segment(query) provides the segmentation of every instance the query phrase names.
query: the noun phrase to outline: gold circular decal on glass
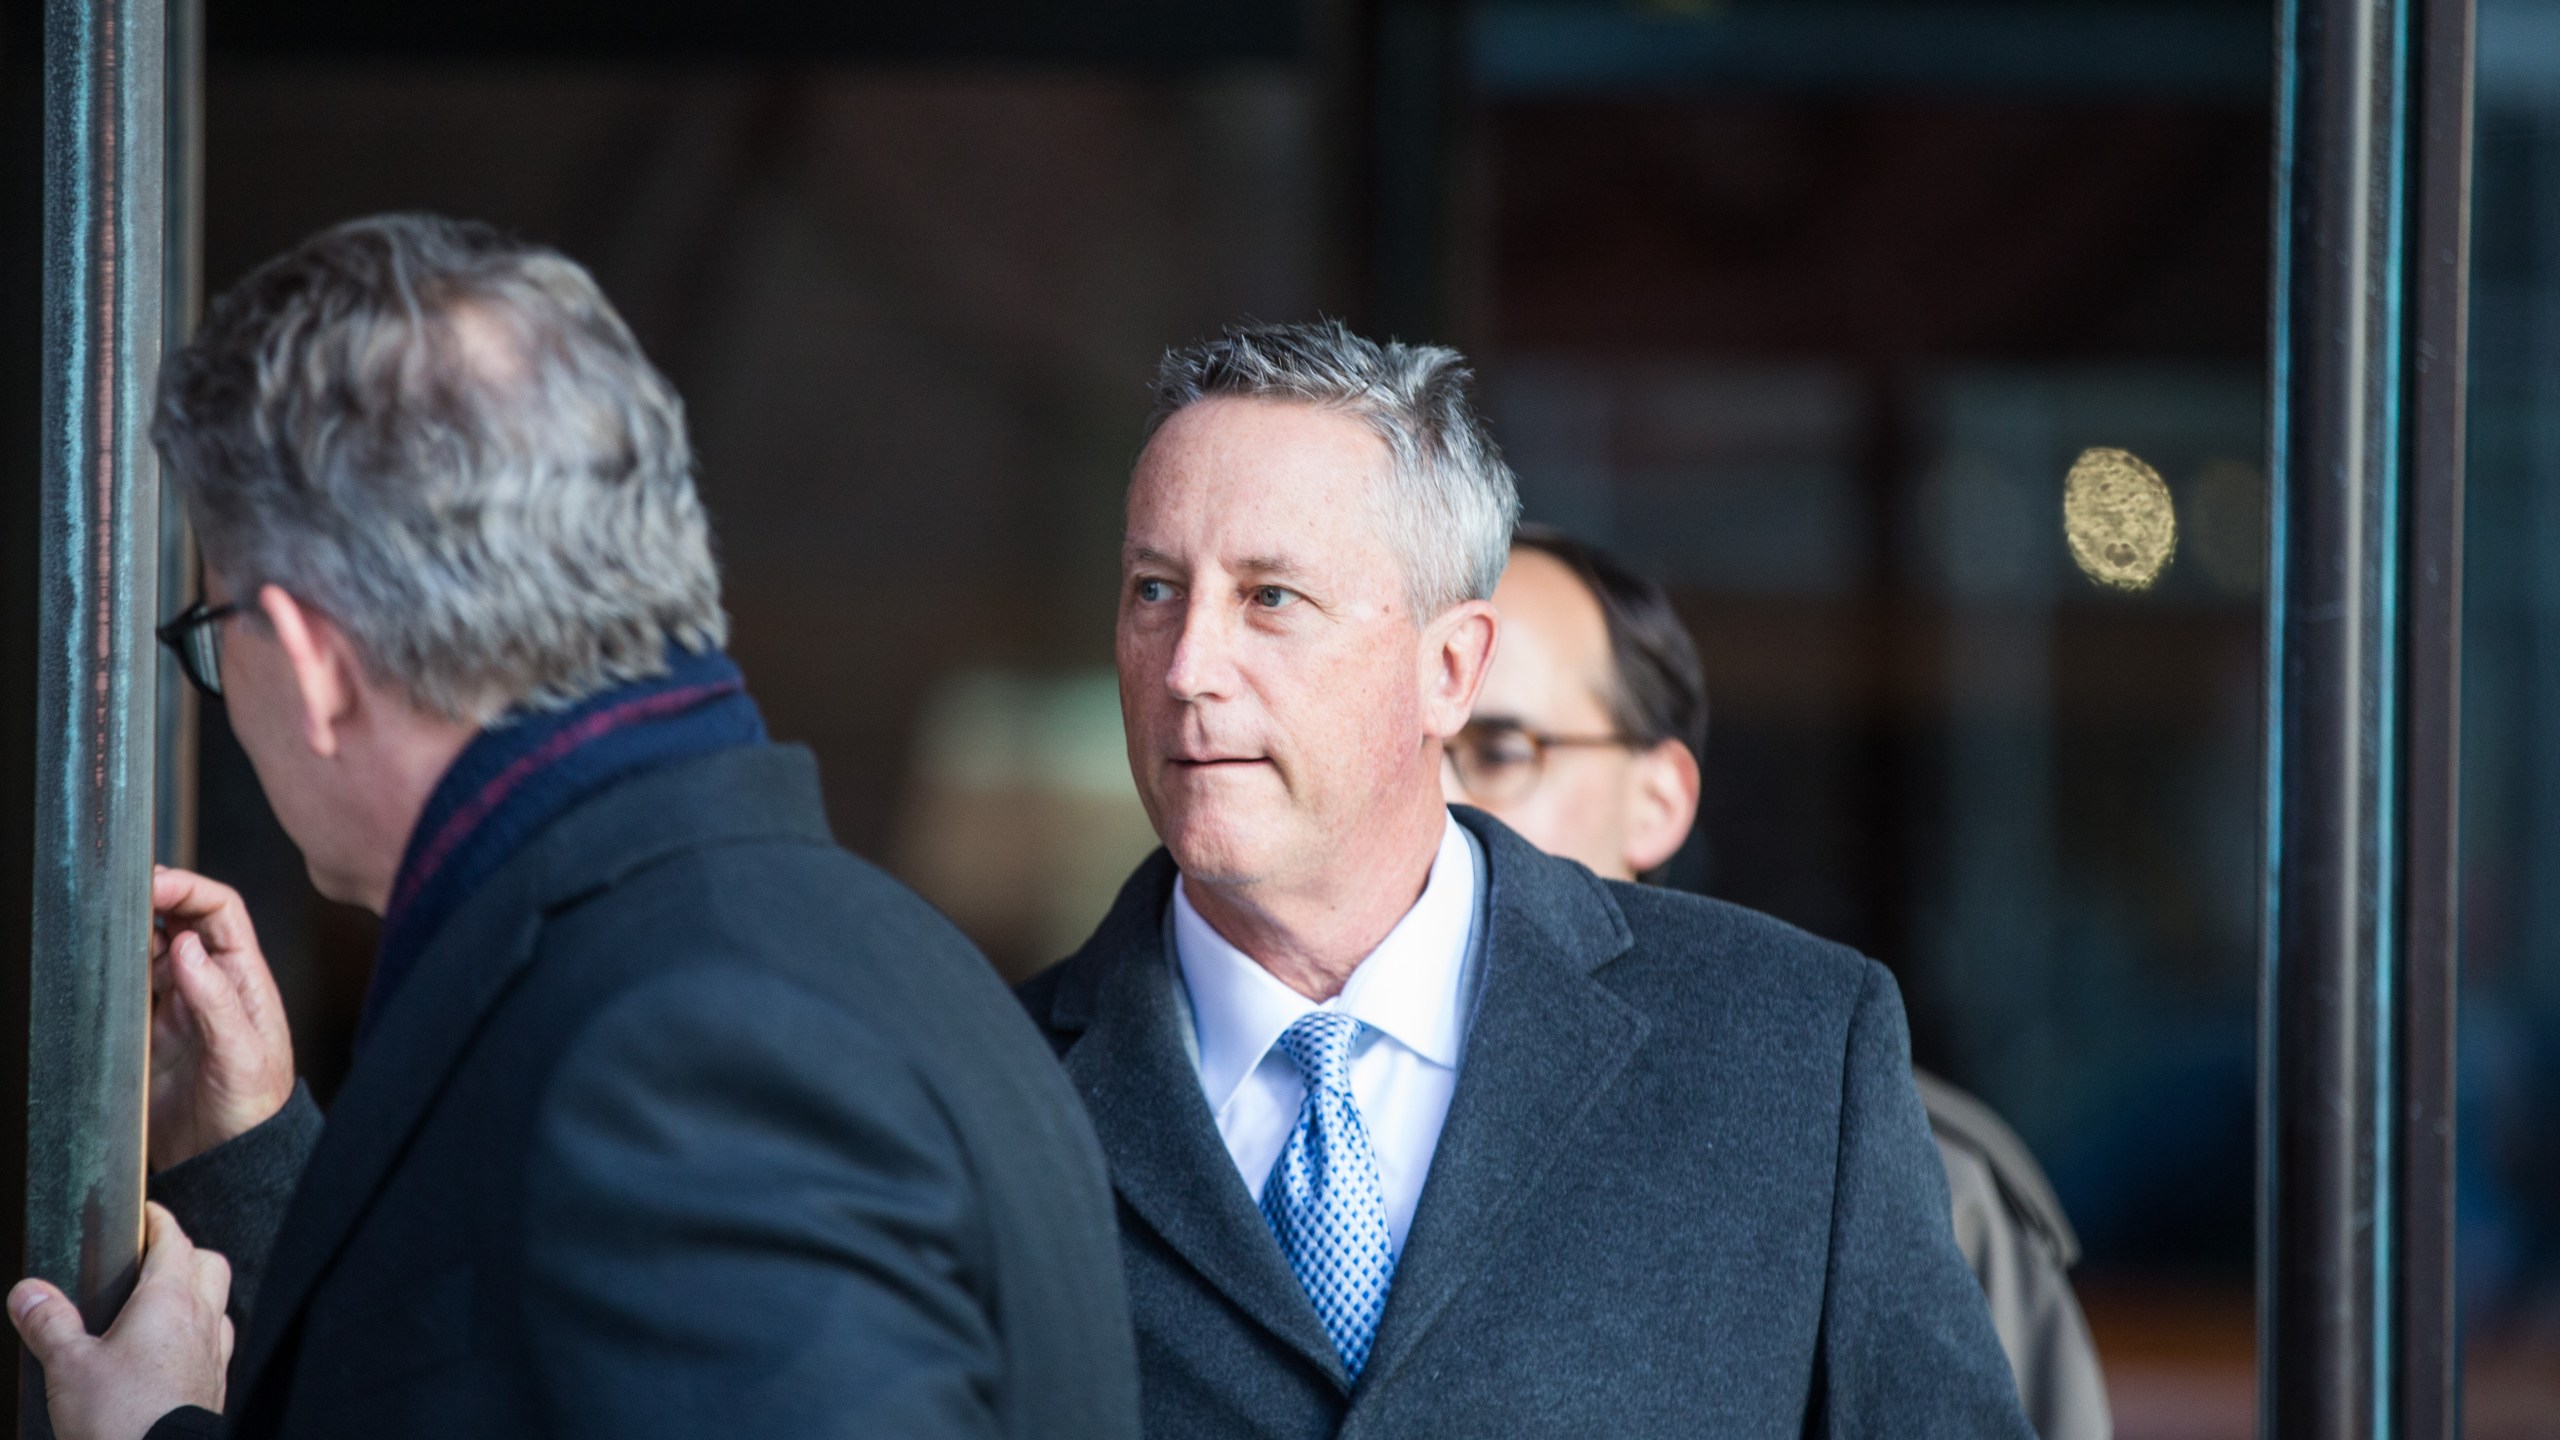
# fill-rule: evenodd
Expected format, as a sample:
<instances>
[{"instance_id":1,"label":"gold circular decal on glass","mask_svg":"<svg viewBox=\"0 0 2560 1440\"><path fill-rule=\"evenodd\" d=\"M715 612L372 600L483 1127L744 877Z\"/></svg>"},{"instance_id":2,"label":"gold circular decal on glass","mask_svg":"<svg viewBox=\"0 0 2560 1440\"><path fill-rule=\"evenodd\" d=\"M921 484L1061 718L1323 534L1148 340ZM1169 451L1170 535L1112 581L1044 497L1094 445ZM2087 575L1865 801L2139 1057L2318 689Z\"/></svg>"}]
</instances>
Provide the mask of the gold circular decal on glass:
<instances>
[{"instance_id":1,"label":"gold circular decal on glass","mask_svg":"<svg viewBox=\"0 0 2560 1440\"><path fill-rule=\"evenodd\" d=\"M2177 529L2171 493L2159 474L2137 456L2119 449L2094 447L2084 451L2068 471L2063 504L2066 537L2075 562L2091 579L2113 588L2136 592L2150 587L2169 563L2176 549Z\"/></svg>"}]
</instances>

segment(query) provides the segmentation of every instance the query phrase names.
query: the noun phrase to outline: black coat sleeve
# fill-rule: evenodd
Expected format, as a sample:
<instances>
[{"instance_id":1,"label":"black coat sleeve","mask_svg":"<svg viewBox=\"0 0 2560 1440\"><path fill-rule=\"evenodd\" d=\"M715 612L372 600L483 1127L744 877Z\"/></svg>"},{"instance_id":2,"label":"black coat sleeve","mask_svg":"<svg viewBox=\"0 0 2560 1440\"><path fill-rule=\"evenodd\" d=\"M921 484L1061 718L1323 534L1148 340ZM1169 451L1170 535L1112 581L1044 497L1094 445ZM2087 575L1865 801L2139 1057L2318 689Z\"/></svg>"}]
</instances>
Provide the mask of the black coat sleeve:
<instances>
[{"instance_id":1,"label":"black coat sleeve","mask_svg":"<svg viewBox=\"0 0 2560 1440\"><path fill-rule=\"evenodd\" d=\"M229 1141L150 1176L146 1193L171 1211L194 1244L223 1254L233 1270L230 1310L238 1327L244 1330L284 1215L323 1130L323 1116L307 1085L298 1082L284 1107L268 1120Z\"/></svg>"},{"instance_id":2,"label":"black coat sleeve","mask_svg":"<svg viewBox=\"0 0 2560 1440\"><path fill-rule=\"evenodd\" d=\"M1872 962L1850 1026L1844 1069L1830 1264L1824 1299L1819 1389L1820 1433L1841 1440L1919 1440L1923 1437L2032 1437L1981 1291L1952 1235L1946 1179L1911 1072L1906 1025L1897 987L1884 968Z\"/></svg>"},{"instance_id":3,"label":"black coat sleeve","mask_svg":"<svg viewBox=\"0 0 2560 1440\"><path fill-rule=\"evenodd\" d=\"M991 1402L1002 1359L984 1288L989 1262L966 1160L943 1110L895 1048L829 1001L770 973L707 967L656 978L608 1004L572 1042L542 1100L526 1184L526 1323L555 1434L631 1440L704 1435L978 1437L999 1433Z\"/></svg>"}]
</instances>

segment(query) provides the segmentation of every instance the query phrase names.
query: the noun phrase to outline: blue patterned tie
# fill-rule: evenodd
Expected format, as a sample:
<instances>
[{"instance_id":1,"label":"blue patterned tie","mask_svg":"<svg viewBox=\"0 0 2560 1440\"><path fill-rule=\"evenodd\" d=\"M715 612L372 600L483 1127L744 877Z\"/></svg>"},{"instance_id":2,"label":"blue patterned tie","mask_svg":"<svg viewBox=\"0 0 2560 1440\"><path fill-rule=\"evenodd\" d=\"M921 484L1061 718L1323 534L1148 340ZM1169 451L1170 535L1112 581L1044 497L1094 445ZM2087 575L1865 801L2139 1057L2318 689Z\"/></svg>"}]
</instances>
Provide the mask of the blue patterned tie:
<instances>
[{"instance_id":1,"label":"blue patterned tie","mask_svg":"<svg viewBox=\"0 0 2560 1440\"><path fill-rule=\"evenodd\" d=\"M1277 1043L1299 1070L1308 1088L1296 1127L1276 1161L1262 1193L1261 1209L1353 1381L1364 1367L1387 1296L1395 1259L1376 1156L1349 1085L1350 1054L1363 1025L1342 1013L1317 1011L1298 1018Z\"/></svg>"}]
</instances>

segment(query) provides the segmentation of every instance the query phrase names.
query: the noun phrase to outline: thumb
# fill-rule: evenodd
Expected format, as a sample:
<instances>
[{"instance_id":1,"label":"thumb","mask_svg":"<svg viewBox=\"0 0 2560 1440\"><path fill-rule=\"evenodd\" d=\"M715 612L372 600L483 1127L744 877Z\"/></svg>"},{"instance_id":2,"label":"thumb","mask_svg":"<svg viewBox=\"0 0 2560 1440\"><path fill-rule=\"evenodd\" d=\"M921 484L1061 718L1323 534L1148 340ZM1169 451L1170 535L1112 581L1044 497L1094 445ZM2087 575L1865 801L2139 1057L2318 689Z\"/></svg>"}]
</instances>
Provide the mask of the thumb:
<instances>
[{"instance_id":1,"label":"thumb","mask_svg":"<svg viewBox=\"0 0 2560 1440\"><path fill-rule=\"evenodd\" d=\"M40 1280L26 1279L11 1290L6 1301L10 1317L26 1345L40 1364L51 1368L56 1360L94 1342L76 1309L57 1287Z\"/></svg>"},{"instance_id":2,"label":"thumb","mask_svg":"<svg viewBox=\"0 0 2560 1440\"><path fill-rule=\"evenodd\" d=\"M197 1249L171 1211L157 1201L145 1201L146 1238L143 1261L146 1272L191 1261Z\"/></svg>"},{"instance_id":3,"label":"thumb","mask_svg":"<svg viewBox=\"0 0 2560 1440\"><path fill-rule=\"evenodd\" d=\"M191 1031L203 1075L215 1085L238 1085L257 1076L266 1043L235 982L210 956L197 934L183 931L172 943L174 1005L166 1007L173 1020Z\"/></svg>"},{"instance_id":4,"label":"thumb","mask_svg":"<svg viewBox=\"0 0 2560 1440\"><path fill-rule=\"evenodd\" d=\"M249 1023L239 991L228 975L212 962L200 937L191 931L180 933L171 944L174 987L197 1018L197 1027L211 1039L247 1028Z\"/></svg>"},{"instance_id":5,"label":"thumb","mask_svg":"<svg viewBox=\"0 0 2560 1440\"><path fill-rule=\"evenodd\" d=\"M199 1248L195 1251L192 1281L195 1294L200 1305L209 1312L220 1313L225 1310L232 1280L232 1273L226 1257L216 1252Z\"/></svg>"}]
</instances>

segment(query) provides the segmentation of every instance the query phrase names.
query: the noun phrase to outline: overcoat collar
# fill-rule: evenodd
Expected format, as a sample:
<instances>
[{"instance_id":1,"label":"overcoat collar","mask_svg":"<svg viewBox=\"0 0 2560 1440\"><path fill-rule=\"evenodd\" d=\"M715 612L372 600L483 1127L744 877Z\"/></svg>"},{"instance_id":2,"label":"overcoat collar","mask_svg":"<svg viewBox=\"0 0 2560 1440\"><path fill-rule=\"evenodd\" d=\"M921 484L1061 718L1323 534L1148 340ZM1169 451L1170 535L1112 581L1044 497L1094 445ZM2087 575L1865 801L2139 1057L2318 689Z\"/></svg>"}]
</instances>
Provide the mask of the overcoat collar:
<instances>
[{"instance_id":1,"label":"overcoat collar","mask_svg":"<svg viewBox=\"0 0 2560 1440\"><path fill-rule=\"evenodd\" d=\"M1184 1028L1190 1023L1168 946L1164 917L1176 871L1168 856L1160 850L1129 880L1103 925L1069 965L1056 995L1059 1021L1084 1033L1062 1058L1106 1152L1115 1186L1134 1211L1208 1281L1256 1321L1341 1384L1348 1381L1310 1301L1284 1259L1222 1141L1204 1099Z\"/></svg>"},{"instance_id":2,"label":"overcoat collar","mask_svg":"<svg viewBox=\"0 0 2560 1440\"><path fill-rule=\"evenodd\" d=\"M1489 931L1465 1059L1362 1384L1372 1388L1388 1381L1493 1252L1503 1232L1645 1038L1647 1021L1594 976L1632 946L1632 933L1607 888L1584 868L1540 853L1492 818L1465 806L1452 810L1485 847ZM1320 1323L1238 1175L1203 1098L1181 1027L1188 1024L1162 922L1176 869L1161 850L1134 874L1096 934L1061 969L1044 1021L1075 1038L1064 1048L1065 1067L1083 1095L1123 1199L1208 1283L1347 1390L1347 1378Z\"/></svg>"},{"instance_id":3,"label":"overcoat collar","mask_svg":"<svg viewBox=\"0 0 2560 1440\"><path fill-rule=\"evenodd\" d=\"M384 1012L340 1092L291 1204L250 1322L234 1380L249 1403L315 1286L325 1276L481 1024L531 961L545 917L605 889L648 864L680 852L755 839L830 841L812 756L800 746L750 745L667 766L610 786L566 812L516 854L455 911Z\"/></svg>"}]
</instances>

